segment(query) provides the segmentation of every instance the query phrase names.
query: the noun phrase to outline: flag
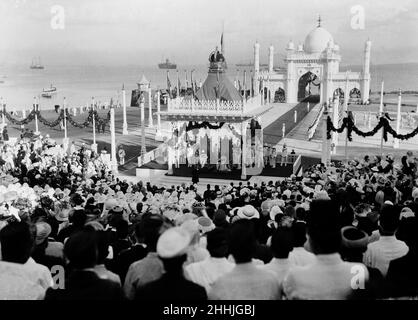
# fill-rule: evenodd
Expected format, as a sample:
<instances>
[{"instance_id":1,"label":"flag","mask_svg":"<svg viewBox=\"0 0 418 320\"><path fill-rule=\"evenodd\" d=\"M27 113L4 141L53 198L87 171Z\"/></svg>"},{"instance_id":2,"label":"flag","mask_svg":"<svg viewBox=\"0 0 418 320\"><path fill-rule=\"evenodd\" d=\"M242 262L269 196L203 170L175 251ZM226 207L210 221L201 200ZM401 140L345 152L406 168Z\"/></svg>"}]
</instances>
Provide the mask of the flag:
<instances>
[{"instance_id":1,"label":"flag","mask_svg":"<svg viewBox=\"0 0 418 320\"><path fill-rule=\"evenodd\" d=\"M240 80L238 78L238 89L241 94L241 91L242 89Z\"/></svg>"},{"instance_id":2,"label":"flag","mask_svg":"<svg viewBox=\"0 0 418 320\"><path fill-rule=\"evenodd\" d=\"M188 88L188 83L187 72L185 69L185 84L186 88L185 86L186 92Z\"/></svg>"},{"instance_id":3,"label":"flag","mask_svg":"<svg viewBox=\"0 0 418 320\"><path fill-rule=\"evenodd\" d=\"M167 69L167 88L169 95L170 99L171 97L171 82L169 76L169 72Z\"/></svg>"}]
</instances>

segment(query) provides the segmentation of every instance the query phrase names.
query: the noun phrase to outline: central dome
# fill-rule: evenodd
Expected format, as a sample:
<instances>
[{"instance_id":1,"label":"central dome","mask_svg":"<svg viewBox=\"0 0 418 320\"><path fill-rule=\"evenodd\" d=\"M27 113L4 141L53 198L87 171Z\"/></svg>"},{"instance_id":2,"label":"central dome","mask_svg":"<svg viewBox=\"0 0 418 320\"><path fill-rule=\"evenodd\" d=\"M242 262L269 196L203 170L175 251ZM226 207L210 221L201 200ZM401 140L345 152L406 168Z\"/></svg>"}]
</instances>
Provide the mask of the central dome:
<instances>
[{"instance_id":1,"label":"central dome","mask_svg":"<svg viewBox=\"0 0 418 320\"><path fill-rule=\"evenodd\" d=\"M319 26L318 26L307 35L305 39L304 46L304 51L308 53L320 53L326 49L330 40L333 44L333 38L331 34L325 29Z\"/></svg>"}]
</instances>

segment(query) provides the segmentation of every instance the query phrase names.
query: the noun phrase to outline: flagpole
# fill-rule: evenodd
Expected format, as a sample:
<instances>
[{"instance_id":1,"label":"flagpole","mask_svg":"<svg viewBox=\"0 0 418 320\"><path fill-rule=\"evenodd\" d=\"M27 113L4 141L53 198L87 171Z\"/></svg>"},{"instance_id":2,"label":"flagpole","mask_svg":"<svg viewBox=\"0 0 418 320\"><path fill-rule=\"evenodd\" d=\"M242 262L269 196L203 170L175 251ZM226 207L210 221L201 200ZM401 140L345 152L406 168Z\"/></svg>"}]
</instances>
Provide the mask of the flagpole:
<instances>
[{"instance_id":1,"label":"flagpole","mask_svg":"<svg viewBox=\"0 0 418 320\"><path fill-rule=\"evenodd\" d=\"M379 117L383 117L383 107L384 85L384 81L382 81L381 86L380 100L379 111ZM382 129L381 139L380 148L380 153L383 158L383 144L384 136L383 138L384 133L383 132L384 130Z\"/></svg>"},{"instance_id":2,"label":"flagpole","mask_svg":"<svg viewBox=\"0 0 418 320\"><path fill-rule=\"evenodd\" d=\"M344 98L344 106L345 116L348 116L348 93L349 89L348 74L348 70L346 73L346 80ZM347 162L348 164L348 128L346 129L345 144L345 159Z\"/></svg>"},{"instance_id":3,"label":"flagpole","mask_svg":"<svg viewBox=\"0 0 418 320\"><path fill-rule=\"evenodd\" d=\"M244 96L244 101L246 101L246 70L244 70L244 81L243 79L244 83L244 93L243 98Z\"/></svg>"}]
</instances>

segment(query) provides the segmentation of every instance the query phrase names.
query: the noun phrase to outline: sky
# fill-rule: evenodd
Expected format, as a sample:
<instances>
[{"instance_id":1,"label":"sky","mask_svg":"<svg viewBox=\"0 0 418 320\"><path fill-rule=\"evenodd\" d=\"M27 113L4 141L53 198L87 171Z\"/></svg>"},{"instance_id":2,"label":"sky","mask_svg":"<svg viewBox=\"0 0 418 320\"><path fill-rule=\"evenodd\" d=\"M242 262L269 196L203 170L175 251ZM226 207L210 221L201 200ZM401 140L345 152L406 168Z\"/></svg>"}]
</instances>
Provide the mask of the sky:
<instances>
[{"instance_id":1,"label":"sky","mask_svg":"<svg viewBox=\"0 0 418 320\"><path fill-rule=\"evenodd\" d=\"M305 37L317 24L318 15L321 15L322 24L333 36L335 42L340 45L343 65L362 64L364 43L369 37L372 42L372 64L418 62L418 38L415 33L418 28L418 1L414 0L294 0L290 1L274 0L55 0L0 0L0 64L29 64L33 57L42 57L42 63L53 65L154 65L167 57L182 65L206 64L209 54L219 43L223 28L227 59L230 63L251 62L253 53L253 44L257 40L261 47L261 62L267 63L268 46L274 45L276 65L283 62L286 44L291 40L296 43L303 43ZM351 21L354 15L350 9L359 4L364 10L364 29L353 29ZM64 9L63 29L57 27L57 13L50 10L57 5Z\"/></svg>"}]
</instances>

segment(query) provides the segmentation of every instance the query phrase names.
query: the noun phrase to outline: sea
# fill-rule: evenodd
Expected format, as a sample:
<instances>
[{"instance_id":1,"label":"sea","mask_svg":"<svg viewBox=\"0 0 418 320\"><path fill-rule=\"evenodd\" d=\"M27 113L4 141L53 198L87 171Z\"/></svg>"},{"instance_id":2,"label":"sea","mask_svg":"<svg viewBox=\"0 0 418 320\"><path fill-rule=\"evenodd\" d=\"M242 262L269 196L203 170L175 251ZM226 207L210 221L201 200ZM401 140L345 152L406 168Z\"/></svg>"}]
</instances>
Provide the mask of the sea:
<instances>
[{"instance_id":1,"label":"sea","mask_svg":"<svg viewBox=\"0 0 418 320\"><path fill-rule=\"evenodd\" d=\"M137 84L143 75L149 80L153 89L167 89L167 70L160 69L156 66L140 66L130 65L122 66L82 65L78 66L52 65L48 67L47 63L44 70L30 69L28 65L0 65L0 95L8 110L31 109L35 97L39 97L39 104L41 109L51 109L56 105L62 105L65 96L67 106L78 106L90 104L92 97L99 103L108 104L112 98L115 103L122 103L121 90L123 85L127 92L127 100L130 101L131 91L138 88ZM376 65L371 66L372 81L371 86L371 91L380 91L381 81L384 80L385 86L385 91L394 91L399 89L418 92L418 63L406 63L404 64ZM169 77L172 87L176 86L178 77L182 87L187 81L190 85L191 74L193 70L193 81L198 84L204 82L208 69L208 65L197 65L193 66L178 66L178 71L169 69ZM246 70L248 84L251 67L239 67L232 65L227 70L227 74L231 80L239 79L242 84L245 70ZM40 98L41 91L51 86L57 87L57 92L50 98ZM357 71L361 70L361 66L340 66L341 71L348 70ZM418 104L418 95L412 95L412 99L411 103Z\"/></svg>"}]
</instances>

